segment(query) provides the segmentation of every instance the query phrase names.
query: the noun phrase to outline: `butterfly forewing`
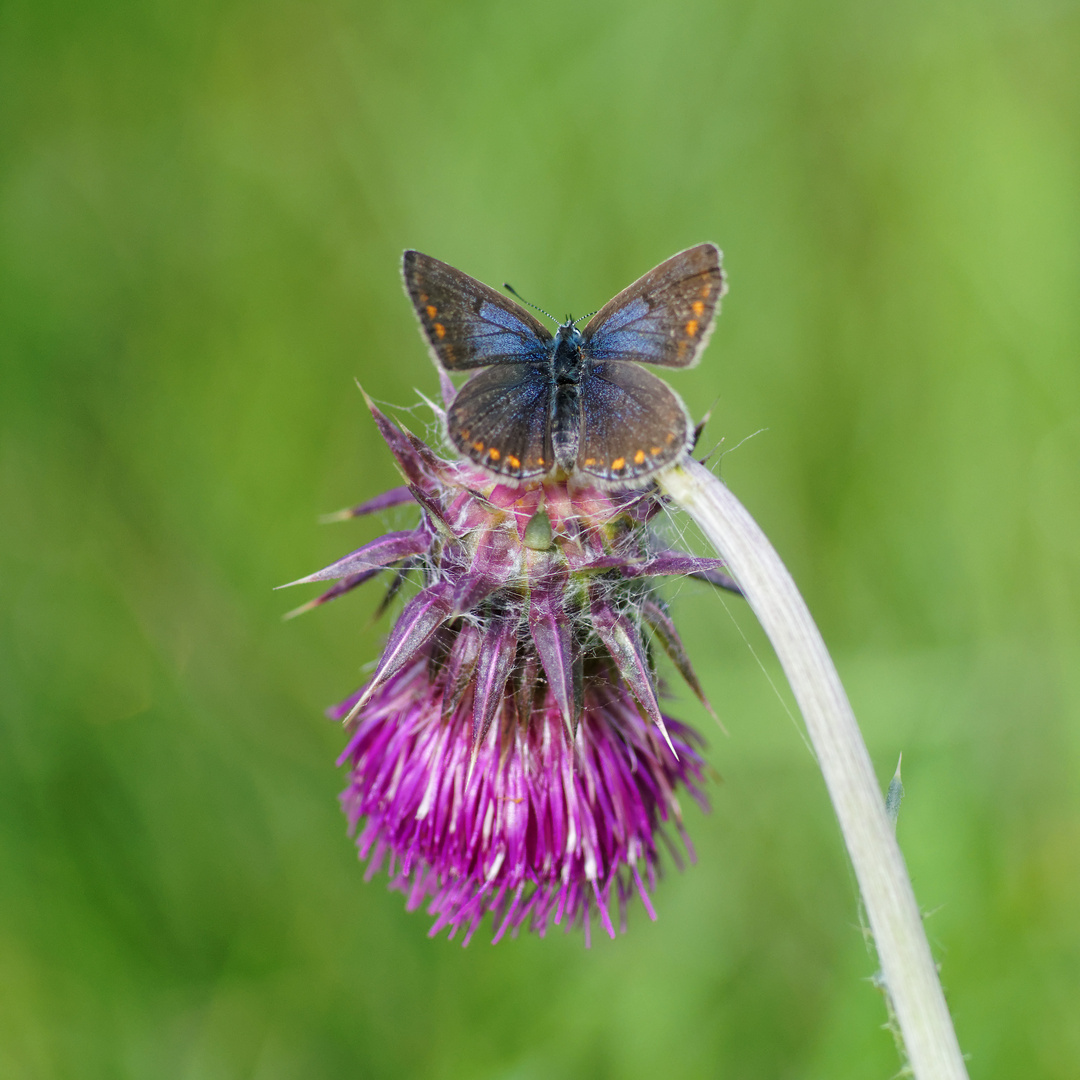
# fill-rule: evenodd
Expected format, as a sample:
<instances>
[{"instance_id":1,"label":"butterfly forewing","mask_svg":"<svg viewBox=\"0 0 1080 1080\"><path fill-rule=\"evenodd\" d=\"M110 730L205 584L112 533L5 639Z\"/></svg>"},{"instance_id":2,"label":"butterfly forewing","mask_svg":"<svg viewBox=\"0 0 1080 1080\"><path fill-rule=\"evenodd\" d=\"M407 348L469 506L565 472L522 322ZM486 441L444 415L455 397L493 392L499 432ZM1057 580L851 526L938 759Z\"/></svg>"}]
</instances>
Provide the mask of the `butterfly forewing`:
<instances>
[{"instance_id":1,"label":"butterfly forewing","mask_svg":"<svg viewBox=\"0 0 1080 1080\"><path fill-rule=\"evenodd\" d=\"M542 362L550 357L552 334L526 310L509 298L449 265L417 251L409 250L403 256L403 273L406 289L412 301L424 335L437 362L450 371L471 369L495 364Z\"/></svg>"},{"instance_id":2,"label":"butterfly forewing","mask_svg":"<svg viewBox=\"0 0 1080 1080\"><path fill-rule=\"evenodd\" d=\"M608 483L631 480L649 475L680 457L691 446L692 430L686 411L677 395L660 379L634 364L609 362L590 364L581 392L583 419L576 470Z\"/></svg>"},{"instance_id":3,"label":"butterfly forewing","mask_svg":"<svg viewBox=\"0 0 1080 1080\"><path fill-rule=\"evenodd\" d=\"M711 333L725 285L720 263L721 253L715 244L703 243L671 257L617 295L592 318L583 330L583 353L594 360L635 361L673 367L687 367L696 362Z\"/></svg>"},{"instance_id":4,"label":"butterfly forewing","mask_svg":"<svg viewBox=\"0 0 1080 1080\"><path fill-rule=\"evenodd\" d=\"M551 380L542 365L514 364L492 367L478 373L462 386L447 411L447 433L455 447L474 462L498 474L519 479L527 479L548 474L553 466L549 424Z\"/></svg>"}]
</instances>

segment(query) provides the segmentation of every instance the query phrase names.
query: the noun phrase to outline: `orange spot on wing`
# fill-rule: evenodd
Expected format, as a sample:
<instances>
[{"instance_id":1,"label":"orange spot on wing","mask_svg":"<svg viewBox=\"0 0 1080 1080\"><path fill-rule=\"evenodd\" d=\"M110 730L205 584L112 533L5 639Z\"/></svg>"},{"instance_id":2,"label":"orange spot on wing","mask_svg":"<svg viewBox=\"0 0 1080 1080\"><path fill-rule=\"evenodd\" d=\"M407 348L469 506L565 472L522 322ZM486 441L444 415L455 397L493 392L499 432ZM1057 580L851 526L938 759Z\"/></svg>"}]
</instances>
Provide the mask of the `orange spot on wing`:
<instances>
[{"instance_id":1,"label":"orange spot on wing","mask_svg":"<svg viewBox=\"0 0 1080 1080\"><path fill-rule=\"evenodd\" d=\"M698 329L699 324L696 319L691 319L686 323L685 328L686 334L691 337L695 335Z\"/></svg>"},{"instance_id":2,"label":"orange spot on wing","mask_svg":"<svg viewBox=\"0 0 1080 1080\"><path fill-rule=\"evenodd\" d=\"M473 449L478 452L482 452L484 449L484 444L482 440L476 440L472 445Z\"/></svg>"},{"instance_id":3,"label":"orange spot on wing","mask_svg":"<svg viewBox=\"0 0 1080 1080\"><path fill-rule=\"evenodd\" d=\"M654 456L658 455L662 448L654 446L650 448L650 454Z\"/></svg>"},{"instance_id":4,"label":"orange spot on wing","mask_svg":"<svg viewBox=\"0 0 1080 1080\"><path fill-rule=\"evenodd\" d=\"M445 337L446 331L445 327L440 323L434 323L434 329L436 334L440 340Z\"/></svg>"},{"instance_id":5,"label":"orange spot on wing","mask_svg":"<svg viewBox=\"0 0 1080 1080\"><path fill-rule=\"evenodd\" d=\"M519 459L515 456L507 454L507 462L512 468L516 469L520 468L521 463Z\"/></svg>"},{"instance_id":6,"label":"orange spot on wing","mask_svg":"<svg viewBox=\"0 0 1080 1080\"><path fill-rule=\"evenodd\" d=\"M703 298L707 298L711 292L711 284L705 284L701 290L700 294Z\"/></svg>"},{"instance_id":7,"label":"orange spot on wing","mask_svg":"<svg viewBox=\"0 0 1080 1080\"><path fill-rule=\"evenodd\" d=\"M705 306L702 301L698 300L693 302L691 306L695 315L700 317L704 312Z\"/></svg>"},{"instance_id":8,"label":"orange spot on wing","mask_svg":"<svg viewBox=\"0 0 1080 1080\"><path fill-rule=\"evenodd\" d=\"M596 458L586 458L584 464L587 466L592 466L596 464Z\"/></svg>"},{"instance_id":9,"label":"orange spot on wing","mask_svg":"<svg viewBox=\"0 0 1080 1080\"><path fill-rule=\"evenodd\" d=\"M611 466L612 470L617 471L622 470L626 465L625 458L620 457L611 462Z\"/></svg>"},{"instance_id":10,"label":"orange spot on wing","mask_svg":"<svg viewBox=\"0 0 1080 1080\"><path fill-rule=\"evenodd\" d=\"M426 309L429 318L434 319L437 314L437 308L433 305L427 304Z\"/></svg>"},{"instance_id":11,"label":"orange spot on wing","mask_svg":"<svg viewBox=\"0 0 1080 1080\"><path fill-rule=\"evenodd\" d=\"M638 450L634 456L634 460L635 464L640 465L644 463L646 456L644 450Z\"/></svg>"},{"instance_id":12,"label":"orange spot on wing","mask_svg":"<svg viewBox=\"0 0 1080 1080\"><path fill-rule=\"evenodd\" d=\"M491 448L488 453L491 460L496 462L500 460L501 455L499 451L495 448Z\"/></svg>"}]
</instances>

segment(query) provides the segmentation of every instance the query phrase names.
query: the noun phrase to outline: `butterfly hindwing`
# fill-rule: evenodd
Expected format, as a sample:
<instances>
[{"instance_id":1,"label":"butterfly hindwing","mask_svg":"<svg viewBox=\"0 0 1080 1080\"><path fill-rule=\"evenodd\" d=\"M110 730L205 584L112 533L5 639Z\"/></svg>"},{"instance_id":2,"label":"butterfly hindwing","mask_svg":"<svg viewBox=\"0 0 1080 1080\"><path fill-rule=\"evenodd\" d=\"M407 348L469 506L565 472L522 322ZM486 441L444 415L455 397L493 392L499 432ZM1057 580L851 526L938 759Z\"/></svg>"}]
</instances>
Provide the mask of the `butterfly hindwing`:
<instances>
[{"instance_id":1,"label":"butterfly hindwing","mask_svg":"<svg viewBox=\"0 0 1080 1080\"><path fill-rule=\"evenodd\" d=\"M542 366L530 364L503 364L477 373L462 386L447 411L447 434L460 453L493 472L518 479L528 479L549 474L554 464L550 434L551 378Z\"/></svg>"},{"instance_id":2,"label":"butterfly hindwing","mask_svg":"<svg viewBox=\"0 0 1080 1080\"><path fill-rule=\"evenodd\" d=\"M507 363L542 362L550 357L552 334L526 310L509 298L449 265L417 251L404 252L403 265L404 283L421 325L422 331L436 361L449 372Z\"/></svg>"},{"instance_id":3,"label":"butterfly hindwing","mask_svg":"<svg viewBox=\"0 0 1080 1080\"><path fill-rule=\"evenodd\" d=\"M633 363L590 363L581 390L583 417L576 470L606 483L626 481L646 476L678 459L691 446L692 430L687 413L680 399L662 380Z\"/></svg>"},{"instance_id":4,"label":"butterfly hindwing","mask_svg":"<svg viewBox=\"0 0 1080 1080\"><path fill-rule=\"evenodd\" d=\"M725 287L720 250L712 243L703 243L671 257L621 292L593 316L583 331L582 352L591 359L609 361L635 361L671 367L688 367L696 362L711 333Z\"/></svg>"}]
</instances>

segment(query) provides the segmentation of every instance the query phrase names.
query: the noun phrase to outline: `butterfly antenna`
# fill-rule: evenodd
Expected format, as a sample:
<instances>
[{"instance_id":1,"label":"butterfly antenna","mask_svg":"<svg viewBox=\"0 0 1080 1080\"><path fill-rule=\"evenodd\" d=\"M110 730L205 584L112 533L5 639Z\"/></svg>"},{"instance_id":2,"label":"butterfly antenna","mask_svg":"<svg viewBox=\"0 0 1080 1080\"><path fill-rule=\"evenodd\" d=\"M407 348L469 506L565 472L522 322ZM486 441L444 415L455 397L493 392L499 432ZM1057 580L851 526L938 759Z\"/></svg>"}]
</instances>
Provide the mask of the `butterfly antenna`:
<instances>
[{"instance_id":1,"label":"butterfly antenna","mask_svg":"<svg viewBox=\"0 0 1080 1080\"><path fill-rule=\"evenodd\" d=\"M504 287L509 293L528 306L540 312L550 319L557 325L560 325L557 319L541 307L530 302L524 298L508 283L504 283Z\"/></svg>"},{"instance_id":2,"label":"butterfly antenna","mask_svg":"<svg viewBox=\"0 0 1080 1080\"><path fill-rule=\"evenodd\" d=\"M593 315L595 315L599 309L594 310L594 311L581 316L573 320L571 324L576 328L577 323L589 318Z\"/></svg>"}]
</instances>

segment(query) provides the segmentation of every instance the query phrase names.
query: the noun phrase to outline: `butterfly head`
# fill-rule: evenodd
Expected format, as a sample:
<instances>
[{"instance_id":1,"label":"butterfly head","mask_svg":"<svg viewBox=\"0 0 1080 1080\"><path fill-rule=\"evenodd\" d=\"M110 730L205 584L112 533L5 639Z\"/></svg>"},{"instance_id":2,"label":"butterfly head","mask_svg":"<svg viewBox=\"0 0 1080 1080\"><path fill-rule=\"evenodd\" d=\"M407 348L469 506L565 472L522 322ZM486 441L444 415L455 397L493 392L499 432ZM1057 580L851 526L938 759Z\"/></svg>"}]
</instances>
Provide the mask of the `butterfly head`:
<instances>
[{"instance_id":1,"label":"butterfly head","mask_svg":"<svg viewBox=\"0 0 1080 1080\"><path fill-rule=\"evenodd\" d=\"M580 347L582 340L582 335L576 326L576 321L567 316L567 320L559 326L555 336L556 348L561 342L566 342L575 347Z\"/></svg>"},{"instance_id":2,"label":"butterfly head","mask_svg":"<svg viewBox=\"0 0 1080 1080\"><path fill-rule=\"evenodd\" d=\"M581 351L582 335L569 317L566 322L559 326L554 340L553 369L557 383L580 382L582 358Z\"/></svg>"}]
</instances>

